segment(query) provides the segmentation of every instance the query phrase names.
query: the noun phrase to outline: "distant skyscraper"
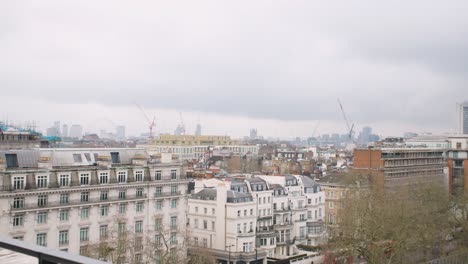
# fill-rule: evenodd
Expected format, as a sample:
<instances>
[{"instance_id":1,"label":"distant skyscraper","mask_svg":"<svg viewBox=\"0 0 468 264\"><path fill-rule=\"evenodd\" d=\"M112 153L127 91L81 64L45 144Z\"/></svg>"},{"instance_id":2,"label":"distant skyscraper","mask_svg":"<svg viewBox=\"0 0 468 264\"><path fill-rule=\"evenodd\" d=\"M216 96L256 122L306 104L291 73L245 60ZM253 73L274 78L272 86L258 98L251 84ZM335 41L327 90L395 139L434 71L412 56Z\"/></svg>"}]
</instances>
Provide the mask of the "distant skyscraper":
<instances>
[{"instance_id":1,"label":"distant skyscraper","mask_svg":"<svg viewBox=\"0 0 468 264\"><path fill-rule=\"evenodd\" d=\"M82 137L83 131L83 127L82 129L81 125L72 125L70 128L70 137L73 138L81 139Z\"/></svg>"},{"instance_id":2,"label":"distant skyscraper","mask_svg":"<svg viewBox=\"0 0 468 264\"><path fill-rule=\"evenodd\" d=\"M125 126L117 126L116 129L116 137L118 140L122 140L125 139Z\"/></svg>"},{"instance_id":3,"label":"distant skyscraper","mask_svg":"<svg viewBox=\"0 0 468 264\"><path fill-rule=\"evenodd\" d=\"M68 137L68 125L64 124L63 123L62 130L62 135L60 136L64 137Z\"/></svg>"},{"instance_id":4,"label":"distant skyscraper","mask_svg":"<svg viewBox=\"0 0 468 264\"><path fill-rule=\"evenodd\" d=\"M459 133L462 134L468 134L468 101L464 101L466 102L460 104L458 108L458 112L459 128Z\"/></svg>"},{"instance_id":5,"label":"distant skyscraper","mask_svg":"<svg viewBox=\"0 0 468 264\"><path fill-rule=\"evenodd\" d=\"M53 127L51 127L47 129L46 134L49 137L56 137L60 136L59 133L59 132L55 126Z\"/></svg>"},{"instance_id":6,"label":"distant skyscraper","mask_svg":"<svg viewBox=\"0 0 468 264\"><path fill-rule=\"evenodd\" d=\"M60 121L55 121L54 124L54 126L53 126L56 130L58 134L56 135L59 136L61 135L61 130Z\"/></svg>"},{"instance_id":7,"label":"distant skyscraper","mask_svg":"<svg viewBox=\"0 0 468 264\"><path fill-rule=\"evenodd\" d=\"M196 136L200 136L201 134L201 125L199 124L198 123L196 127L195 134Z\"/></svg>"},{"instance_id":8,"label":"distant skyscraper","mask_svg":"<svg viewBox=\"0 0 468 264\"><path fill-rule=\"evenodd\" d=\"M257 129L250 129L250 139L257 139L258 134L257 133Z\"/></svg>"}]
</instances>

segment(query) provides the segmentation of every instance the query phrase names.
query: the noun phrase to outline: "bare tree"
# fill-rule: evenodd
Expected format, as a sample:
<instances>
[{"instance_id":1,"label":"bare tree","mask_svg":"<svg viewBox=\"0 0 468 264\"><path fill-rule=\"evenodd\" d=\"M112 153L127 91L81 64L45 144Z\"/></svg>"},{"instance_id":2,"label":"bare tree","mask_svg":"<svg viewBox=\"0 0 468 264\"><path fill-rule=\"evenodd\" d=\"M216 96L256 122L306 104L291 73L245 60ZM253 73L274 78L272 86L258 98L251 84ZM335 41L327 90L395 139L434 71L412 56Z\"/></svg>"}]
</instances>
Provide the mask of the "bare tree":
<instances>
[{"instance_id":1,"label":"bare tree","mask_svg":"<svg viewBox=\"0 0 468 264\"><path fill-rule=\"evenodd\" d=\"M431 258L439 253L438 246L450 229L447 219L449 205L448 196L440 186L420 183L400 187L396 190L378 191L370 189L365 190L361 189L349 194L343 204L345 208L340 211L339 224L335 231L336 236L332 240L333 244L331 251L340 256L343 263L350 257L359 257L364 259L369 263L404 263Z\"/></svg>"}]
</instances>

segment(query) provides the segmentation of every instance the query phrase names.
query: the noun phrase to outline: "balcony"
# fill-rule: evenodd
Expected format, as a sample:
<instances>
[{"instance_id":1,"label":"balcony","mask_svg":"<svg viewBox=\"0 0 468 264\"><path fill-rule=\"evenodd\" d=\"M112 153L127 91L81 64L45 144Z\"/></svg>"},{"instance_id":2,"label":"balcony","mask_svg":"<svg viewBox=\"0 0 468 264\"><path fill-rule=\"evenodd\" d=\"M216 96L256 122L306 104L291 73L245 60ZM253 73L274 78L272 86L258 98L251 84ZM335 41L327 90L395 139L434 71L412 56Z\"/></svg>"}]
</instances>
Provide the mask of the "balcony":
<instances>
[{"instance_id":1,"label":"balcony","mask_svg":"<svg viewBox=\"0 0 468 264\"><path fill-rule=\"evenodd\" d=\"M282 240L278 237L276 237L276 245L290 245L294 244L294 239L290 239L289 237L285 239Z\"/></svg>"},{"instance_id":2,"label":"balcony","mask_svg":"<svg viewBox=\"0 0 468 264\"><path fill-rule=\"evenodd\" d=\"M166 197L181 196L182 194L181 190L176 192L168 192L154 193L154 198L162 198Z\"/></svg>"},{"instance_id":3,"label":"balcony","mask_svg":"<svg viewBox=\"0 0 468 264\"><path fill-rule=\"evenodd\" d=\"M237 234L238 237L246 237L255 236L255 232L252 230L247 231L249 232L245 232L239 231Z\"/></svg>"},{"instance_id":4,"label":"balcony","mask_svg":"<svg viewBox=\"0 0 468 264\"><path fill-rule=\"evenodd\" d=\"M23 208L15 208L11 205L11 210L16 212L21 211L36 210L46 208L50 209L57 208L76 207L83 206L99 204L98 205L104 204L124 202L143 200L147 199L147 195L145 194L140 196L132 195L128 195L123 199L118 197L110 197L106 200L102 200L99 198L91 198L87 201L76 200L72 200L67 203L62 203L58 200L54 201L48 201L47 203L39 205L37 203L33 204L25 204Z\"/></svg>"},{"instance_id":5,"label":"balcony","mask_svg":"<svg viewBox=\"0 0 468 264\"><path fill-rule=\"evenodd\" d=\"M274 226L269 226L265 227L257 227L257 228L256 232L258 236L271 236L275 234L276 232L273 227Z\"/></svg>"}]
</instances>

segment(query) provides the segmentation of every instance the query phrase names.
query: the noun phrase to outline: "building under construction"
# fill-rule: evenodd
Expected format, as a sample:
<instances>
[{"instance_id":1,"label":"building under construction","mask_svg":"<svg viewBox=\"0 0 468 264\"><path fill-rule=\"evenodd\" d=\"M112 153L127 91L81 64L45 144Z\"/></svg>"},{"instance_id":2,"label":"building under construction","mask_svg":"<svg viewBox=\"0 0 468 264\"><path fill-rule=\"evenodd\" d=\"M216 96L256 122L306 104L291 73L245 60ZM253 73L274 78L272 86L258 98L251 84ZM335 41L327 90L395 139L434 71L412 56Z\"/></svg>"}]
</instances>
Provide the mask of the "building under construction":
<instances>
[{"instance_id":1,"label":"building under construction","mask_svg":"<svg viewBox=\"0 0 468 264\"><path fill-rule=\"evenodd\" d=\"M361 172L368 172L373 186L380 188L388 188L405 185L412 183L425 182L432 182L446 186L448 185L448 177L445 172L446 162L444 159L444 150L440 149L399 147L397 148L363 148L354 150L354 170Z\"/></svg>"}]
</instances>

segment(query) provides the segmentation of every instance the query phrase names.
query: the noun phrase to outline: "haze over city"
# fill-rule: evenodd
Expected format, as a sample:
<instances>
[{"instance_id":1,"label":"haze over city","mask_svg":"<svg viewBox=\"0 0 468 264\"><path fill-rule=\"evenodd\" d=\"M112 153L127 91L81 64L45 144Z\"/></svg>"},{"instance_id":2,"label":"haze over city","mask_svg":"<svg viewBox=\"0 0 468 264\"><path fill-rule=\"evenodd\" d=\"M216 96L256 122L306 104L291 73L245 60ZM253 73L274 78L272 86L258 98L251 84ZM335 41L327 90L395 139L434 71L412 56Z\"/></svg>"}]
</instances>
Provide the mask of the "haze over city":
<instances>
[{"instance_id":1,"label":"haze over city","mask_svg":"<svg viewBox=\"0 0 468 264\"><path fill-rule=\"evenodd\" d=\"M149 2L100 1L95 3L51 1L31 2L6 1L1 4L0 13L0 84L2 91L1 118L20 123L35 120L43 130L55 120L83 125L85 130L105 128L107 123L93 124L93 120L109 120L127 127L128 134L138 134L146 130L145 121L133 103L141 104L152 115L156 116L157 130L172 133L182 111L188 129L193 129L199 119L206 133L239 136L247 135L249 127L257 127L265 137L307 137L321 119L317 134L347 131L335 98L341 99L349 117L358 129L371 125L379 135L400 135L406 131L439 133L456 131L455 104L466 90L468 27L467 1L434 2L421 1L403 2L348 1L344 3L269 1L238 1L230 3L215 1Z\"/></svg>"}]
</instances>

